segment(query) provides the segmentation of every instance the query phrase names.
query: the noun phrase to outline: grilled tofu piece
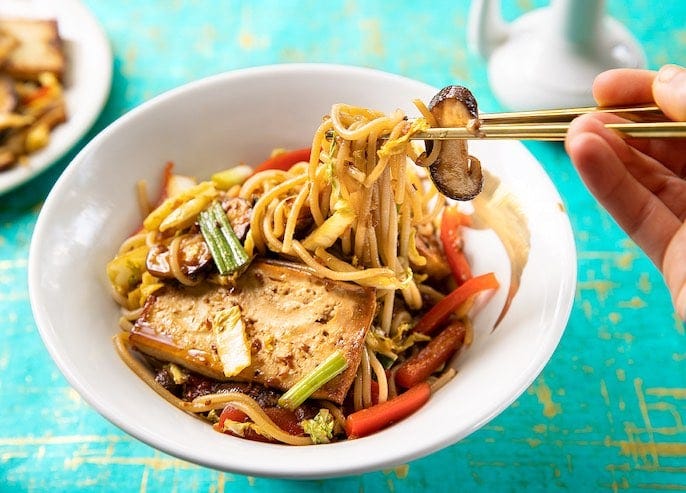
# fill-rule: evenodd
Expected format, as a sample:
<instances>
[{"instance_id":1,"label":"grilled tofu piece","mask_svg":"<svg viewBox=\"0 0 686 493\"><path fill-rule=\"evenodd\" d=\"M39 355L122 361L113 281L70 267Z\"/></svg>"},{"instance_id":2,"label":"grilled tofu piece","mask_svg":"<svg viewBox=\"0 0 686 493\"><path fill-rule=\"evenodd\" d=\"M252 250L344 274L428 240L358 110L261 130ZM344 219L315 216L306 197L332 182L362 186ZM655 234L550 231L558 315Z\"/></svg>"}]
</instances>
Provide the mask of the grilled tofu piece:
<instances>
[{"instance_id":1,"label":"grilled tofu piece","mask_svg":"<svg viewBox=\"0 0 686 493\"><path fill-rule=\"evenodd\" d=\"M130 336L131 344L142 352L162 360L176 363L217 380L227 380L219 354L226 354L227 349L220 346L223 338L217 337L213 324L217 312L236 305L240 308L250 351L250 365L229 379L237 381L257 382L269 387L285 391L316 367L323 360L336 350L341 350L348 362L348 368L316 392L312 397L342 403L354 379L360 361L366 335L376 311L375 290L352 284L321 279L292 264L255 261L230 287L206 283L192 287L169 285L149 298L140 317L135 323Z\"/></svg>"},{"instance_id":2,"label":"grilled tofu piece","mask_svg":"<svg viewBox=\"0 0 686 493\"><path fill-rule=\"evenodd\" d=\"M0 31L5 39L12 39L17 42L6 54L1 70L16 79L36 80L42 72L51 72L60 79L63 77L66 63L61 39L59 35L57 21L49 19L33 19L8 18L0 20Z\"/></svg>"},{"instance_id":3,"label":"grilled tofu piece","mask_svg":"<svg viewBox=\"0 0 686 493\"><path fill-rule=\"evenodd\" d=\"M0 67L15 47L16 47L18 43L16 39L10 34L4 30L0 29Z\"/></svg>"}]
</instances>

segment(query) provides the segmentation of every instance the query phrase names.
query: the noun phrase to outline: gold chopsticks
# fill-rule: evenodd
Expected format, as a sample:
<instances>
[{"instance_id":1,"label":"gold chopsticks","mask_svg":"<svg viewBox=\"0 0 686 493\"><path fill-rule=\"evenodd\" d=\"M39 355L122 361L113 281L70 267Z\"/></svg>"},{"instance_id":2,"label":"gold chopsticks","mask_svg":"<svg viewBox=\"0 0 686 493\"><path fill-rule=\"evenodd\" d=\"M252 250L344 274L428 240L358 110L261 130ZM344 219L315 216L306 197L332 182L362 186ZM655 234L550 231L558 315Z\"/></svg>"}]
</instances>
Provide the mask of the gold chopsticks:
<instances>
[{"instance_id":1,"label":"gold chopsticks","mask_svg":"<svg viewBox=\"0 0 686 493\"><path fill-rule=\"evenodd\" d=\"M623 118L636 122L657 122L666 121L667 119L660 109L654 105L639 105L637 106L597 107L584 107L544 110L484 114L479 116L483 122L491 124L536 123L562 123L569 122L575 118L587 113L610 113Z\"/></svg>"},{"instance_id":2,"label":"gold chopsticks","mask_svg":"<svg viewBox=\"0 0 686 493\"><path fill-rule=\"evenodd\" d=\"M439 140L460 139L503 139L559 141L564 140L570 122L578 116L589 113L610 113L631 121L626 123L605 124L606 128L621 132L625 138L686 138L686 122L670 122L657 106L651 105L625 107L587 107L534 111L486 114L480 115L481 125L477 134L465 128L432 128L414 135L413 139Z\"/></svg>"},{"instance_id":3,"label":"gold chopsticks","mask_svg":"<svg viewBox=\"0 0 686 493\"><path fill-rule=\"evenodd\" d=\"M413 134L410 138L422 140L483 139L489 140L500 139L564 141L570 123L563 124L555 123L553 124L501 124L493 125L485 124L480 126L477 134L463 127L451 128L433 128ZM605 124L605 127L620 132L625 138L686 138L686 122L653 122L649 123L627 123Z\"/></svg>"},{"instance_id":4,"label":"gold chopsticks","mask_svg":"<svg viewBox=\"0 0 686 493\"><path fill-rule=\"evenodd\" d=\"M624 123L605 124L606 128L620 132L624 138L686 138L686 122L671 122L655 105L642 105L640 106L612 107L587 107L534 111L483 114L479 116L480 125L477 131L463 127L449 128L433 128L413 134L410 138L414 140L450 140L455 139L486 140L505 139L551 141L564 141L571 120L579 116L588 113L610 113L631 121Z\"/></svg>"}]
</instances>

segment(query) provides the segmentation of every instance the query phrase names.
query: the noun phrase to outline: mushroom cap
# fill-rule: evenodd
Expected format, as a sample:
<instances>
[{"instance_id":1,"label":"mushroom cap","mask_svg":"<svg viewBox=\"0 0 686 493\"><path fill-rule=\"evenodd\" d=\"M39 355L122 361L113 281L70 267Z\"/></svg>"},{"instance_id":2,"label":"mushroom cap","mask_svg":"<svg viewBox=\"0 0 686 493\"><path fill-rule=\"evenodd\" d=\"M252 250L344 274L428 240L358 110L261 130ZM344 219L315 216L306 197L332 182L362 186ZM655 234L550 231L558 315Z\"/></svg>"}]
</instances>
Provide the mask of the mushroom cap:
<instances>
[{"instance_id":1,"label":"mushroom cap","mask_svg":"<svg viewBox=\"0 0 686 493\"><path fill-rule=\"evenodd\" d=\"M436 107L440 105L449 99L453 99L462 103L470 118L478 119L478 105L476 99L469 89L458 85L450 85L441 89L432 99L429 104L429 110L431 111Z\"/></svg>"},{"instance_id":2,"label":"mushroom cap","mask_svg":"<svg viewBox=\"0 0 686 493\"><path fill-rule=\"evenodd\" d=\"M446 140L439 143L441 147L437 158L429 167L430 175L438 190L444 195L456 200L471 200L481 191L483 183L483 177L479 160L468 154L466 140ZM469 127L469 122L478 119L478 108L476 100L471 92L463 86L452 85L443 88L432 99L429 105L429 109L440 127ZM433 141L424 141L429 154L434 146Z\"/></svg>"}]
</instances>

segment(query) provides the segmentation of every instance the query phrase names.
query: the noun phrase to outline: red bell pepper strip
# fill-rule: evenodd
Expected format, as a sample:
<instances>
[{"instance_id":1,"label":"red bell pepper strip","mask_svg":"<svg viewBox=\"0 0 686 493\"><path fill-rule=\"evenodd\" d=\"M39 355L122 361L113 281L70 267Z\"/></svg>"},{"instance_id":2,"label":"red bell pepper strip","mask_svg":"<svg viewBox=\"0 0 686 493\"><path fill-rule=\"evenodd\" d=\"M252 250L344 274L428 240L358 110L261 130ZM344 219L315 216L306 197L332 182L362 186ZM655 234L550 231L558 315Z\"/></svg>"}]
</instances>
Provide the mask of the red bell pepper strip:
<instances>
[{"instance_id":1,"label":"red bell pepper strip","mask_svg":"<svg viewBox=\"0 0 686 493\"><path fill-rule=\"evenodd\" d=\"M162 181L160 191L155 207L161 205L168 197L169 184L173 175L173 171L174 163L170 161L166 163L163 172Z\"/></svg>"},{"instance_id":2,"label":"red bell pepper strip","mask_svg":"<svg viewBox=\"0 0 686 493\"><path fill-rule=\"evenodd\" d=\"M49 86L42 86L26 96L26 97L22 98L22 102L25 106L31 104L48 95L51 89Z\"/></svg>"},{"instance_id":3,"label":"red bell pepper strip","mask_svg":"<svg viewBox=\"0 0 686 493\"><path fill-rule=\"evenodd\" d=\"M248 421L249 417L242 411L228 404L222 411L219 418L218 425L220 429L223 429L224 422L228 419L229 420L237 422L243 422Z\"/></svg>"},{"instance_id":4,"label":"red bell pepper strip","mask_svg":"<svg viewBox=\"0 0 686 493\"><path fill-rule=\"evenodd\" d=\"M371 401L374 405L378 404L379 400L379 387L378 382L377 382L373 380L371 382Z\"/></svg>"},{"instance_id":5,"label":"red bell pepper strip","mask_svg":"<svg viewBox=\"0 0 686 493\"><path fill-rule=\"evenodd\" d=\"M295 412L283 408L275 407L266 407L262 409L272 421L280 428L286 432L296 436L303 436L304 432ZM227 419L232 421L241 422L249 421L249 417L243 412L233 407L229 404L224 409L220 415L219 421L214 425L216 430L223 433L234 434L224 430L224 423ZM275 441L258 433L251 429L247 429L243 437L249 440L265 442L275 442Z\"/></svg>"},{"instance_id":6,"label":"red bell pepper strip","mask_svg":"<svg viewBox=\"0 0 686 493\"><path fill-rule=\"evenodd\" d=\"M395 380L397 384L405 388L410 388L419 383L428 379L437 369L451 358L459 348L463 345L466 333L466 326L460 321L456 321L448 325L421 350L400 364L395 374Z\"/></svg>"},{"instance_id":7,"label":"red bell pepper strip","mask_svg":"<svg viewBox=\"0 0 686 493\"><path fill-rule=\"evenodd\" d=\"M435 305L418 321L413 330L423 334L429 335L435 331L440 325L445 320L461 306L465 302L478 293L485 290L499 288L499 283L493 273L487 273L470 279L449 294Z\"/></svg>"},{"instance_id":8,"label":"red bell pepper strip","mask_svg":"<svg viewBox=\"0 0 686 493\"><path fill-rule=\"evenodd\" d=\"M256 166L254 170L255 173L267 170L278 170L287 171L296 163L304 161L309 161L311 152L311 148L304 148L302 149L298 149L277 154Z\"/></svg>"},{"instance_id":9,"label":"red bell pepper strip","mask_svg":"<svg viewBox=\"0 0 686 493\"><path fill-rule=\"evenodd\" d=\"M243 412L229 405L228 405L223 409L218 422L214 426L215 430L230 435L239 436L230 431L224 429L224 421L229 420L241 423L249 421L249 417ZM244 435L241 437L249 440L263 442L270 442L270 439L249 428L245 430Z\"/></svg>"},{"instance_id":10,"label":"red bell pepper strip","mask_svg":"<svg viewBox=\"0 0 686 493\"><path fill-rule=\"evenodd\" d=\"M427 402L431 394L431 388L427 382L421 382L392 399L355 412L347 416L345 426L348 438L357 438L369 435L396 422L401 420L413 413Z\"/></svg>"},{"instance_id":11,"label":"red bell pepper strip","mask_svg":"<svg viewBox=\"0 0 686 493\"><path fill-rule=\"evenodd\" d=\"M462 248L463 242L460 231L462 226L468 226L471 222L469 216L462 214L455 206L449 206L444 209L441 221L440 232L440 237L446 257L454 278L458 286L462 284L472 277L472 272Z\"/></svg>"}]
</instances>

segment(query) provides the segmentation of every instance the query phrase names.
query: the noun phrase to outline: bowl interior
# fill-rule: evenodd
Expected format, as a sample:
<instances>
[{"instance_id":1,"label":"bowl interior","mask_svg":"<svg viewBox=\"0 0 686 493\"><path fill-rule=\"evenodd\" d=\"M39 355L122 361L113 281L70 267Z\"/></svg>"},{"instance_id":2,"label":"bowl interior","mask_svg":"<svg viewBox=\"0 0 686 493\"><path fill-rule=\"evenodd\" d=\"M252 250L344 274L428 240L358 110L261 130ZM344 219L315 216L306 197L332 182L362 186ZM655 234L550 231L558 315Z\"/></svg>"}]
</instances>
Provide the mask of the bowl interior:
<instances>
[{"instance_id":1,"label":"bowl interior","mask_svg":"<svg viewBox=\"0 0 686 493\"><path fill-rule=\"evenodd\" d=\"M322 446L297 448L249 442L216 433L210 426L173 408L138 379L117 357L111 339L117 331L118 309L110 296L104 267L125 237L141 223L134 192L136 181L146 178L154 193L165 163L172 160L176 171L203 179L215 171L241 162L256 164L277 147L291 148L309 146L315 128L334 102L344 102L389 111L400 108L416 116L411 99L432 97L436 90L422 83L371 70L327 65L282 65L234 72L202 80L163 95L130 112L102 132L73 160L48 197L36 226L29 259L29 279L32 307L42 338L66 378L95 409L131 435L170 454L211 467L245 474L278 477L318 478L360 473L400 464L442 448L473 432L509 405L538 375L559 341L569 315L576 278L574 245L568 220L556 190L535 159L518 143L475 143L471 152L517 196L532 229L531 253L520 291L505 319L495 332L490 330L503 302L503 288L477 317L475 342L455 363L460 373L415 415L371 437ZM506 288L510 271L496 236L484 232L469 237L469 254L479 271L495 270ZM437 434L436 423L444 423Z\"/></svg>"}]
</instances>

